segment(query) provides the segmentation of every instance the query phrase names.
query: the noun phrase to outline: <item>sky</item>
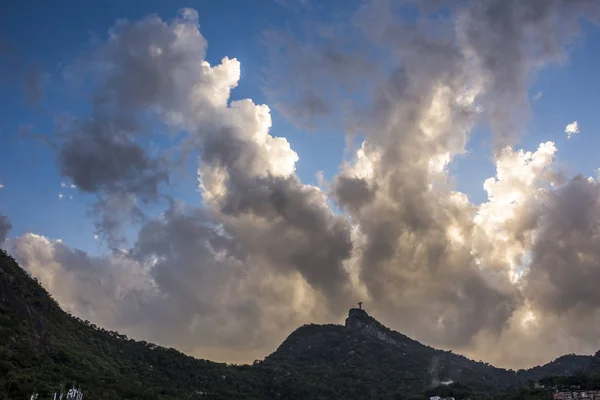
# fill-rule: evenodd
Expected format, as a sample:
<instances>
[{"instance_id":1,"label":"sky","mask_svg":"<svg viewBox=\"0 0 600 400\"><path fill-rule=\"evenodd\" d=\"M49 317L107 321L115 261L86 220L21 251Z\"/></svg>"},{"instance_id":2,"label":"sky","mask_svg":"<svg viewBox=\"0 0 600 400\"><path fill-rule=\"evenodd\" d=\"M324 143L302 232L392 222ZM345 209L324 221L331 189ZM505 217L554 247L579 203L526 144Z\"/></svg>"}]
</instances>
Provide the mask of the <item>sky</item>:
<instances>
[{"instance_id":1,"label":"sky","mask_svg":"<svg viewBox=\"0 0 600 400\"><path fill-rule=\"evenodd\" d=\"M266 356L295 328L305 323L340 323L357 300L379 321L424 343L508 368L532 367L567 353L591 354L600 349L600 290L600 187L598 170L600 82L600 4L593 0L496 0L312 1L308 0L84 2L62 0L55 2L12 1L0 18L0 244L70 312L104 327L213 360L246 364Z\"/></svg>"}]
</instances>

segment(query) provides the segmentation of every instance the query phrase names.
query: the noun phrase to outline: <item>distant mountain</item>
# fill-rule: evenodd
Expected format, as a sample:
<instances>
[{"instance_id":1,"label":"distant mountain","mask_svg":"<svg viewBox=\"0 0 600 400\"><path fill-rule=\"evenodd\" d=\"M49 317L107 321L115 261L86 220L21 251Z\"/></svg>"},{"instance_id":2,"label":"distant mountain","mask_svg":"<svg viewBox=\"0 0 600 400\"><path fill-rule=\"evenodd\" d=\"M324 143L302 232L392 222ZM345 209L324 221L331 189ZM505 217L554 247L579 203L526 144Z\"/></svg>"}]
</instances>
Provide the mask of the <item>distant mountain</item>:
<instances>
[{"instance_id":1,"label":"distant mountain","mask_svg":"<svg viewBox=\"0 0 600 400\"><path fill-rule=\"evenodd\" d=\"M594 364L595 356L590 356L570 354L560 357L549 363L542 366L538 366L527 370L521 370L517 373L523 377L523 381L531 380L536 381L548 376L571 376L581 371L590 372L594 372Z\"/></svg>"},{"instance_id":2,"label":"distant mountain","mask_svg":"<svg viewBox=\"0 0 600 400\"><path fill-rule=\"evenodd\" d=\"M600 353L593 356L564 356L544 366L516 372L498 368L446 351L434 349L387 328L361 309L351 309L344 325L305 325L295 331L266 359L251 366L231 366L193 358L176 351L144 342L137 342L115 332L110 332L65 313L36 280L32 278L5 252L0 250L0 399L23 399L35 392L45 399L62 384L70 386L74 381L83 388L84 399L190 399L195 398L234 399L404 399L411 395L418 396L435 386L452 381L473 392L491 395L549 375L571 375L581 370L600 371Z\"/></svg>"},{"instance_id":3,"label":"distant mountain","mask_svg":"<svg viewBox=\"0 0 600 400\"><path fill-rule=\"evenodd\" d=\"M363 394L404 393L415 393L444 383L459 382L477 391L489 393L498 393L550 375L571 375L579 371L588 369L593 357L572 355L564 356L546 365L516 372L495 367L483 362L476 362L460 355L426 346L386 327L360 309L351 309L344 325L306 325L293 332L280 346L277 351L266 358L265 363L287 367L305 376L324 376L332 385L343 384L345 376L358 382L355 387L361 388Z\"/></svg>"}]
</instances>

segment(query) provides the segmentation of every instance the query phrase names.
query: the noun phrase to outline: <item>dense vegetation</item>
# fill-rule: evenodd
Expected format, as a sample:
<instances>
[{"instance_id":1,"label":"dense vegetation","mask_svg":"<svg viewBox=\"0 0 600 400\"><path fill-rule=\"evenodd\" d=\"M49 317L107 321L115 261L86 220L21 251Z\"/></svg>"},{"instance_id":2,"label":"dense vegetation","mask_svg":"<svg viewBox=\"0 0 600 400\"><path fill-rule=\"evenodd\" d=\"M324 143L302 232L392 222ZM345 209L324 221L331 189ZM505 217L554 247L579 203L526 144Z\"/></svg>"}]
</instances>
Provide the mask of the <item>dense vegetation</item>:
<instances>
[{"instance_id":1,"label":"dense vegetation","mask_svg":"<svg viewBox=\"0 0 600 400\"><path fill-rule=\"evenodd\" d=\"M577 371L598 368L598 357L580 356L564 356L552 363L526 371L507 371L448 352L434 349L388 329L360 310L352 309L346 325L306 325L293 332L273 354L251 366L234 366L195 359L175 350L137 341L104 329L65 313L36 280L31 278L10 256L0 250L0 399L24 399L36 391L40 399L47 398L63 384L69 387L73 382L82 386L86 399L189 399L196 398L229 399L421 399L432 394L451 395L457 398L486 398L508 390L505 398L517 398L537 389L529 387L527 382L533 379L539 380L548 375L571 375ZM585 376L589 387L597 383L591 375L579 374L577 380ZM453 384L436 386L446 380L454 380Z\"/></svg>"}]
</instances>

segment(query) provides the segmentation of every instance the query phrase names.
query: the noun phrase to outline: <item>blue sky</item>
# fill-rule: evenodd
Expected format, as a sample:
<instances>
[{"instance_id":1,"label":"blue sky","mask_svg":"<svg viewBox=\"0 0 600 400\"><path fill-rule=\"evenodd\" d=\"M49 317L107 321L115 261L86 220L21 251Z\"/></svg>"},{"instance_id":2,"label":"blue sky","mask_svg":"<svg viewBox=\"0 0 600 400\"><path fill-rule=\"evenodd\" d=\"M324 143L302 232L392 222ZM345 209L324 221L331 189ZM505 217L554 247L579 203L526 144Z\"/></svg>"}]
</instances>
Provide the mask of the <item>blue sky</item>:
<instances>
[{"instance_id":1,"label":"blue sky","mask_svg":"<svg viewBox=\"0 0 600 400\"><path fill-rule=\"evenodd\" d=\"M165 2L156 0L144 2L101 1L79 2L62 0L57 2L22 1L12 3L0 18L0 35L16 49L24 66L40 65L45 74L45 92L42 101L35 105L27 104L21 85L10 78L0 89L0 106L4 111L0 126L3 142L0 160L0 181L5 187L0 192L0 207L11 217L14 227L12 234L17 236L26 231L33 231L90 251L99 250L93 239L93 224L86 212L94 199L73 189L59 187L62 182L69 182L59 175L55 162L55 153L44 143L18 135L24 127L30 127L33 132L45 134L52 132L54 116L67 112L74 114L85 111L86 104L81 102L77 92L68 86L63 78L63 68L89 47L94 38L105 39L109 28L120 18L135 20L154 12L167 21L182 7L194 7L199 11L201 32L209 42L207 58L211 64L218 63L223 56L236 57L242 64L241 84L233 91L233 99L251 98L257 103L268 102L261 89L267 53L261 42L264 29L294 27L307 15L333 15L331 11L348 12L357 3L333 2L327 7L316 10L298 6L292 9L272 0L248 1L183 1ZM533 151L541 141L552 140L558 145L558 157L569 173L591 175L600 165L596 155L600 147L600 139L596 127L600 126L597 106L600 102L600 80L597 76L600 66L600 32L586 24L583 37L571 48L571 58L563 65L556 65L543 69L531 87L531 97L541 91L542 98L532 101L532 119L521 143L523 148ZM300 157L297 174L307 183L316 183L315 173L321 169L329 179L336 173L343 157L344 137L340 131L314 132L297 128L283 117L272 107L273 133L287 138ZM450 168L460 189L478 203L486 199L481 182L495 173L491 160L489 131L481 126L474 133L467 147L469 153L454 160ZM180 185L175 185L174 195L192 203L199 201L192 176L186 176ZM582 132L568 141L563 127L576 119ZM62 200L58 198L59 192L65 194Z\"/></svg>"}]
</instances>

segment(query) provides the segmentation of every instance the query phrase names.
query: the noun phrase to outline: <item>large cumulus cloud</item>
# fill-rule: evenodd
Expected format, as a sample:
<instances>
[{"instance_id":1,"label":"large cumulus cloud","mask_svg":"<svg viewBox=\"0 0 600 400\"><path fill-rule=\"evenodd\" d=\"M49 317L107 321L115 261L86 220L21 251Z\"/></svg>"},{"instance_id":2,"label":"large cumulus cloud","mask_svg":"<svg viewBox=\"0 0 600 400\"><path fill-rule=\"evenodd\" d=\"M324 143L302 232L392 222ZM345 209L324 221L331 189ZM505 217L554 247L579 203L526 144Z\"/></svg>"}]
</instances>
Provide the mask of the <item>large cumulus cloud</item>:
<instances>
[{"instance_id":1,"label":"large cumulus cloud","mask_svg":"<svg viewBox=\"0 0 600 400\"><path fill-rule=\"evenodd\" d=\"M591 2L506 2L500 1L456 2L452 21L429 19L430 12L439 10L434 2L415 2L423 11L423 19L405 21L395 13L393 2L367 2L352 20L354 26L348 29L376 48L385 47L391 55L382 68L370 74L367 108L361 98L350 118L343 118L350 134L360 133L366 138L353 160L347 162L333 184L332 194L350 217L357 232L353 258L358 264L360 282L376 306L376 313L394 321L396 327L437 345L469 350L476 348L476 342L499 343L510 337L526 338L525 326L547 322L546 328L551 330L559 324L554 309L546 320L537 298L536 250L541 244L543 224L549 209L541 207L554 194L563 192L564 177L552 167L556 146L546 142L533 152L512 149L528 115L527 88L535 70L566 57L565 45L579 31L578 20L585 14L595 19L599 7ZM498 173L483 184L489 200L481 205L471 204L465 194L454 191L447 167L452 158L464 152L470 130L480 120L490 120L493 131L493 154ZM347 89L349 76L324 69L318 65L300 75L304 90L310 92L306 82L325 83L324 100L337 101L335 97L326 98L332 88ZM540 351L523 356L515 353L488 355L488 359L507 365L540 361ZM595 340L579 342L575 334L562 334L562 341L586 351L599 343ZM572 287L581 300L588 298L576 283L581 277L572 276ZM289 97L289 107L303 107L302 91L298 97ZM337 48L349 52L348 61L357 60L356 49ZM562 297L559 289L547 295L550 300ZM541 270L552 267L542 262ZM318 77L305 79L311 73ZM598 262L588 258L590 265Z\"/></svg>"},{"instance_id":2,"label":"large cumulus cloud","mask_svg":"<svg viewBox=\"0 0 600 400\"><path fill-rule=\"evenodd\" d=\"M100 230L106 235L113 250L107 258L95 258L44 237L28 235L10 242L18 259L36 275L48 274L43 283L50 286L64 279L82 282L56 298L73 312L108 326L139 334L148 339L172 344L198 354L224 360L248 361L248 357L264 356L290 329L316 318L324 321L343 312L352 290L344 263L350 256L352 247L350 226L345 218L335 215L327 204L326 194L316 187L303 184L294 173L298 157L285 138L270 135L271 115L266 105L256 105L249 99L229 102L230 90L236 86L241 73L238 60L225 58L213 68L204 60L206 43L198 29L197 14L192 10L184 10L168 24L153 16L134 23L120 22L112 31L108 40L71 67L68 74L89 73L95 83L92 117L76 120L58 135L59 166L80 190L98 195L96 206ZM174 148L152 156L144 141L182 131L186 133L174 147L180 157L199 154L198 182L204 198L204 207L190 207L169 199L170 206L158 219L145 216L141 201L155 201L164 194L162 183L168 183L170 165L166 154ZM123 246L117 235L128 217L143 222L133 246L127 252L115 249ZM140 287L121 286L121 281L140 282ZM158 133L149 131L149 124L160 127ZM92 282L102 283L91 291Z\"/></svg>"},{"instance_id":3,"label":"large cumulus cloud","mask_svg":"<svg viewBox=\"0 0 600 400\"><path fill-rule=\"evenodd\" d=\"M283 276L243 254L229 235L199 210L187 209L181 204L174 204L163 216L147 221L141 229L134 247L127 253L115 253L105 257L95 257L42 236L27 234L8 241L7 248L53 295L66 310L107 328L114 329L137 338L176 347L201 357L230 362L246 362L263 357L273 344L281 340L286 332L322 313L314 300L320 296L312 293L312 289L297 273Z\"/></svg>"},{"instance_id":4,"label":"large cumulus cloud","mask_svg":"<svg viewBox=\"0 0 600 400\"><path fill-rule=\"evenodd\" d=\"M94 257L47 238L30 234L7 241L15 257L40 280L66 308L101 325L207 357L244 362L266 354L296 325L310 321L341 321L346 308L360 298L386 323L423 341L511 367L545 361L561 352L590 351L600 347L596 328L598 297L592 285L600 267L597 239L599 192L597 180L565 177L554 164L557 147L550 141L528 151L513 147L528 114L527 89L533 71L566 57L565 46L577 31L581 15L594 17L599 7L594 1L487 1L451 2L450 18L440 20L436 1L415 1L421 17L405 20L389 2L367 2L349 19L351 24L318 29L317 41L306 43L270 33L276 49L286 48L292 60L279 68L268 90L282 111L295 120L329 121L364 139L358 150L353 147L327 191L301 182L294 169L299 158L285 138L272 135L270 108L247 99L229 100L240 78L240 62L226 57L214 67L205 60L207 43L199 31L196 11L184 10L169 23L153 15L136 22L119 21L106 40L72 66L68 73L90 76L94 88L90 116L78 117L57 135L59 168L81 190L97 195L98 223L114 250L105 257ZM490 150L497 172L483 183L488 200L476 205L454 187L447 165L464 151L473 128L481 121L491 122L494 140ZM190 206L169 198L169 206L159 217L147 217L142 204L164 197L172 166L197 153L197 179L204 205ZM116 251L120 232L130 221L141 221L141 228L128 250ZM164 152L152 153L147 143L156 136L170 144ZM352 101L341 101L340 93L352 92ZM287 88L302 88L288 95Z\"/></svg>"},{"instance_id":5,"label":"large cumulus cloud","mask_svg":"<svg viewBox=\"0 0 600 400\"><path fill-rule=\"evenodd\" d=\"M161 186L169 182L169 167L173 161L166 151L154 155L149 151L152 139L163 138L175 140L168 134L177 128L186 127L205 112L212 113L215 106L223 105L229 96L229 89L236 84L240 66L235 60L223 59L223 64L212 67L205 61L206 42L197 28L197 13L190 9L181 11L169 24L154 15L137 22L121 21L112 28L107 41L66 68L66 77L89 80L93 89L91 114L73 119L58 132L59 149L58 158L61 173L72 180L82 191L97 195L99 199L96 207L99 231L112 247L122 244L123 224L142 214L138 202L157 201Z\"/></svg>"}]
</instances>

